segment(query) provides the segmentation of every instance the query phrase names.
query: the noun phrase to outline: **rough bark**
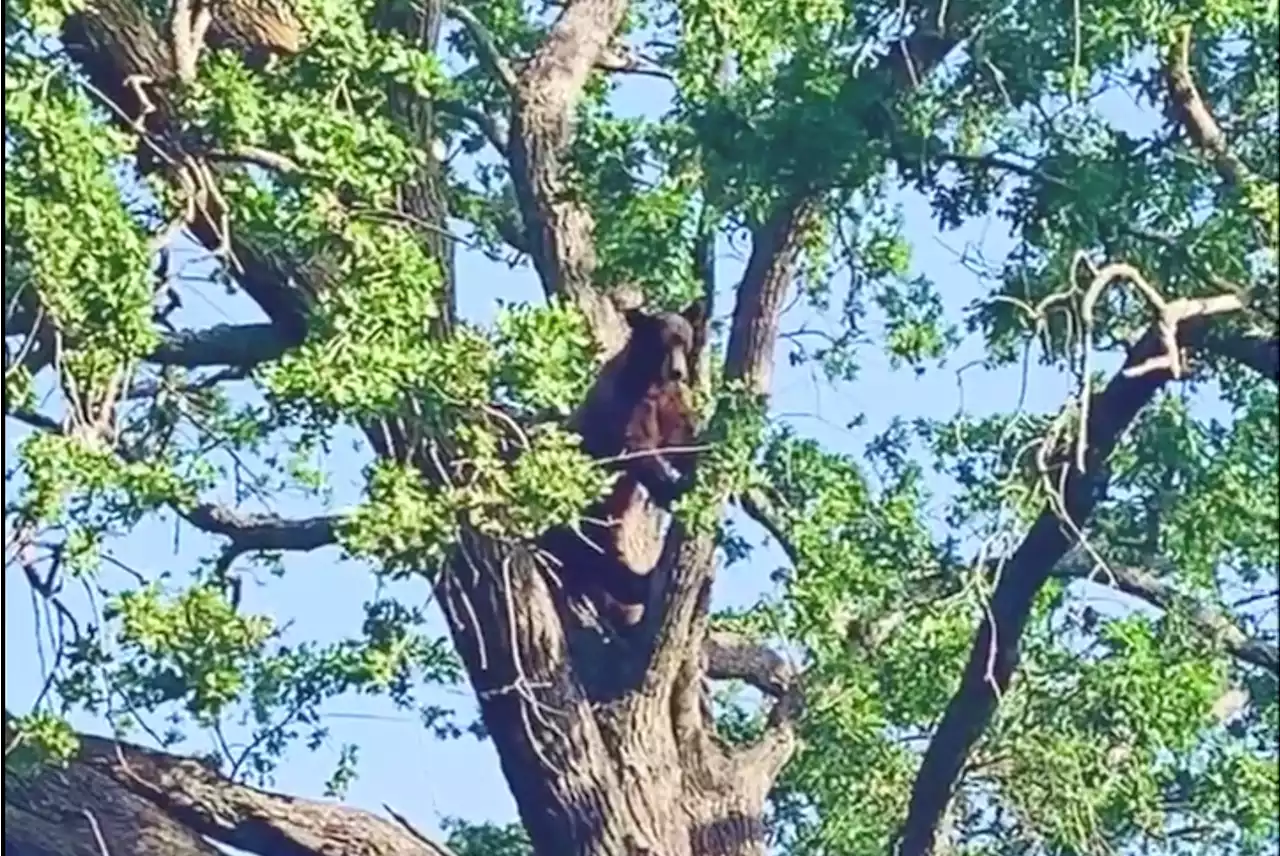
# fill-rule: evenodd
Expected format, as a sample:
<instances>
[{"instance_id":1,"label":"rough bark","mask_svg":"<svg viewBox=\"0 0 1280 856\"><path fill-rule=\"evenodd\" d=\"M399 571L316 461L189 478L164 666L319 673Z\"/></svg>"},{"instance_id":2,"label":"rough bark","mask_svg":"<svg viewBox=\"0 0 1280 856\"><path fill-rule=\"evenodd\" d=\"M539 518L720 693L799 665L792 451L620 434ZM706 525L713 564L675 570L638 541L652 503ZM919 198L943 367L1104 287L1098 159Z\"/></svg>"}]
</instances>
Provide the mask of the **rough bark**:
<instances>
[{"instance_id":1,"label":"rough bark","mask_svg":"<svg viewBox=\"0 0 1280 856\"><path fill-rule=\"evenodd\" d=\"M396 821L340 805L285 796L231 782L196 760L82 733L80 751L64 768L45 768L31 776L5 772L4 852L20 856L215 856L218 852L204 837L263 856L449 856L449 851Z\"/></svg>"}]
</instances>

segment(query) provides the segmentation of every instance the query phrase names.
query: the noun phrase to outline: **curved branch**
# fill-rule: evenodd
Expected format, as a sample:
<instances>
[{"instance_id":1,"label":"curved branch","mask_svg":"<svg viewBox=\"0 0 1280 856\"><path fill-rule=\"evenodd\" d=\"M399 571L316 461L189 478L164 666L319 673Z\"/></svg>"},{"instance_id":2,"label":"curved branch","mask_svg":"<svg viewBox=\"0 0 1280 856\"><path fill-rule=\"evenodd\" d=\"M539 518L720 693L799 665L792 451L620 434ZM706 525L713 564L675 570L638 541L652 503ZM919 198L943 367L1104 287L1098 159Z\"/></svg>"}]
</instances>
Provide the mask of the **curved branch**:
<instances>
[{"instance_id":1,"label":"curved branch","mask_svg":"<svg viewBox=\"0 0 1280 856\"><path fill-rule=\"evenodd\" d=\"M1231 295L1202 300L1168 301L1161 318L1130 351L1122 368L1089 406L1086 434L1090 440L1082 471L1075 460L1059 460L1048 481L1060 488L1060 495L1049 503L1011 558L1004 563L961 681L929 745L917 775L898 851L899 856L928 856L933 850L935 831L950 801L972 747L984 732L1012 678L1019 660L1019 644L1034 600L1060 560L1073 545L1109 484L1108 460L1124 432L1181 365L1179 358L1167 348L1170 329L1175 333L1174 351L1184 341L1189 329L1207 323L1201 311L1219 313L1233 300L1237 310L1244 304Z\"/></svg>"},{"instance_id":2,"label":"curved branch","mask_svg":"<svg viewBox=\"0 0 1280 856\"><path fill-rule=\"evenodd\" d=\"M455 100L446 99L435 102L435 107L441 113L452 115L470 122L476 126L495 150L505 158L509 158L509 138L507 130L502 128L496 118L479 109Z\"/></svg>"},{"instance_id":3,"label":"curved branch","mask_svg":"<svg viewBox=\"0 0 1280 856\"><path fill-rule=\"evenodd\" d=\"M1053 576L1088 580L1104 585L1110 584L1122 592L1166 611L1179 611L1187 616L1203 638L1216 643L1238 660L1264 669L1280 678L1280 650L1276 645L1248 636L1225 612L1178 591L1171 583L1145 568L1128 565L1097 566L1083 551L1076 551L1057 564Z\"/></svg>"},{"instance_id":4,"label":"curved branch","mask_svg":"<svg viewBox=\"0 0 1280 856\"><path fill-rule=\"evenodd\" d=\"M780 655L766 646L756 643L741 635L725 631L715 631L708 634L704 647L707 660L706 676L713 680L739 679L770 697L779 698L792 691L798 676L788 662Z\"/></svg>"}]
</instances>

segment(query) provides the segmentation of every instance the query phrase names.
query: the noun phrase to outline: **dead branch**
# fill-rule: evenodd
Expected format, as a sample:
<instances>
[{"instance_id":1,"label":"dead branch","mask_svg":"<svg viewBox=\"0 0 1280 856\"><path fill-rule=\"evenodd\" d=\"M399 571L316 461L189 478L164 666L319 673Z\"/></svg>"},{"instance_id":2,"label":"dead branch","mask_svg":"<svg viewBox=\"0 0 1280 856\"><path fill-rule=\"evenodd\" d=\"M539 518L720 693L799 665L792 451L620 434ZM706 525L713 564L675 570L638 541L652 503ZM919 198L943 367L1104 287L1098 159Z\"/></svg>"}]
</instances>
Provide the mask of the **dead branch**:
<instances>
[{"instance_id":1,"label":"dead branch","mask_svg":"<svg viewBox=\"0 0 1280 856\"><path fill-rule=\"evenodd\" d=\"M984 732L1012 678L1018 662L1020 640L1034 600L1060 560L1075 543L1109 483L1108 459L1125 431L1154 395L1172 378L1171 369L1178 365L1177 356L1170 356L1165 334L1158 323L1130 351L1122 369L1091 403L1085 427L1090 442L1082 471L1068 455L1062 456L1049 480L1061 487L1001 571L961 681L931 741L918 772L897 852L902 856L927 856L933 851L935 831L948 806L971 749ZM1187 326L1205 324L1205 317L1192 314L1187 307L1198 301L1173 301L1169 305L1179 304L1178 339L1186 334ZM1216 312L1218 306L1211 302L1206 308Z\"/></svg>"},{"instance_id":2,"label":"dead branch","mask_svg":"<svg viewBox=\"0 0 1280 856\"><path fill-rule=\"evenodd\" d=\"M182 513L183 517L195 527L207 533L224 536L231 539L232 546L241 553L256 550L309 551L336 543L338 527L343 519L341 515L325 515L294 520L289 520L274 514L253 514L241 513L220 505L203 504Z\"/></svg>"},{"instance_id":3,"label":"dead branch","mask_svg":"<svg viewBox=\"0 0 1280 856\"><path fill-rule=\"evenodd\" d=\"M249 146L241 146L225 151L216 149L204 152L205 157L212 162L236 163L256 166L269 171L286 175L304 173L302 167L285 155L265 149Z\"/></svg>"}]
</instances>

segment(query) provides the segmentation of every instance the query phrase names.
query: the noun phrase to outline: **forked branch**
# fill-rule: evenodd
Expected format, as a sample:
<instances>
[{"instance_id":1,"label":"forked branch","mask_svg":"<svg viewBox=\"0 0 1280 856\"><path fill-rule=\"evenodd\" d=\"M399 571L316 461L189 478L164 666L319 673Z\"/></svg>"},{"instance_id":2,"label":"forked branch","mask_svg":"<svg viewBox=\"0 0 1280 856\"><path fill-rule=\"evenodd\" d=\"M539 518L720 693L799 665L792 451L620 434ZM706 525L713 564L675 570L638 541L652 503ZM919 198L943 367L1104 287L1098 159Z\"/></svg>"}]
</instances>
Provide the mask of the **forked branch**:
<instances>
[{"instance_id":1,"label":"forked branch","mask_svg":"<svg viewBox=\"0 0 1280 856\"><path fill-rule=\"evenodd\" d=\"M1109 484L1108 458L1140 411L1173 376L1172 370L1181 364L1176 354L1171 356L1166 332L1158 322L1130 351L1122 369L1090 403L1082 429L1089 440L1082 469L1071 455L1062 456L1047 481L1060 486L1011 558L1002 567L957 693L953 696L925 754L915 783L898 850L899 856L928 856L933 850L935 834L972 749L985 730L1018 665L1020 640L1036 597L1058 563L1075 543ZM1198 301L1171 301L1169 307L1178 304L1173 351L1220 306L1213 298L1197 313Z\"/></svg>"}]
</instances>

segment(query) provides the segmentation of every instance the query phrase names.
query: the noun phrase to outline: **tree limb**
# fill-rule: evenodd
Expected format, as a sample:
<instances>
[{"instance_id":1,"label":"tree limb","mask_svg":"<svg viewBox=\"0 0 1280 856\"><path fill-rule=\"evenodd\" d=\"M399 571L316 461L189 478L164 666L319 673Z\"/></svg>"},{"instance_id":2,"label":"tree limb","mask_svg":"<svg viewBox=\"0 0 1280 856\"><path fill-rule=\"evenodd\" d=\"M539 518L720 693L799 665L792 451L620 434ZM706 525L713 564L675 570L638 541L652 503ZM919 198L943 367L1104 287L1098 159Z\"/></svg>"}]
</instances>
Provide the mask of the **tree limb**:
<instances>
[{"instance_id":1,"label":"tree limb","mask_svg":"<svg viewBox=\"0 0 1280 856\"><path fill-rule=\"evenodd\" d=\"M517 85L516 75L508 59L502 55L492 34L473 12L458 2L447 2L444 7L446 14L459 22L472 39L481 62L495 77L508 92L513 91Z\"/></svg>"},{"instance_id":2,"label":"tree limb","mask_svg":"<svg viewBox=\"0 0 1280 856\"><path fill-rule=\"evenodd\" d=\"M93 0L65 19L61 35L67 53L86 73L92 94L122 126L139 134L138 162L141 172L160 167L172 183L182 190L188 209L184 216L185 225L206 249L227 259L241 286L275 324L278 335L293 344L305 336L308 298L304 273L320 274L323 264L301 272L248 242L242 234L229 232L230 214L224 207L216 183L217 169L198 153L189 151L180 135L168 89L177 76L172 54L142 10L129 0ZM217 19L235 31L233 13L255 15L254 4L225 3ZM257 33L256 25L245 28L245 33ZM288 27L277 35L287 35Z\"/></svg>"},{"instance_id":3,"label":"tree limb","mask_svg":"<svg viewBox=\"0 0 1280 856\"><path fill-rule=\"evenodd\" d=\"M1216 326L1205 331L1202 346L1205 350L1230 360L1246 367L1275 383L1280 383L1280 338L1248 332L1237 332L1226 330L1219 330Z\"/></svg>"},{"instance_id":4,"label":"tree limb","mask_svg":"<svg viewBox=\"0 0 1280 856\"><path fill-rule=\"evenodd\" d=\"M1202 637L1221 646L1225 651L1243 662L1265 669L1280 678L1280 650L1276 645L1248 636L1225 612L1178 591L1169 581L1142 567L1112 564L1098 565L1082 550L1075 550L1056 565L1053 576L1076 579L1086 579L1104 585L1111 584L1120 591L1166 611L1178 611L1186 614Z\"/></svg>"},{"instance_id":5,"label":"tree limb","mask_svg":"<svg viewBox=\"0 0 1280 856\"><path fill-rule=\"evenodd\" d=\"M1167 303L1161 319L1130 351L1122 368L1089 406L1086 427L1088 447L1083 471L1070 454L1061 455L1049 479L1060 491L1041 514L1017 550L1002 567L960 684L933 736L917 775L897 854L901 856L927 856L933 851L935 831L945 812L972 747L985 730L1013 676L1019 657L1019 643L1035 598L1060 560L1075 543L1109 484L1108 458L1138 413L1177 372L1180 366L1176 340L1171 354L1168 343L1170 327L1180 339L1207 321L1196 309L1212 312L1223 309L1219 302L1235 300L1234 309L1244 304L1232 295L1204 300L1177 300Z\"/></svg>"},{"instance_id":6,"label":"tree limb","mask_svg":"<svg viewBox=\"0 0 1280 856\"><path fill-rule=\"evenodd\" d=\"M207 533L228 537L237 551L241 553L256 550L309 551L336 543L338 528L344 518L339 515L325 515L293 520L282 518L274 514L242 514L224 506L213 504L201 504L188 511L182 512L182 516L195 527Z\"/></svg>"},{"instance_id":7,"label":"tree limb","mask_svg":"<svg viewBox=\"0 0 1280 856\"><path fill-rule=\"evenodd\" d=\"M628 0L574 0L564 7L546 38L520 74L515 88L511 134L510 159L517 198L523 211L531 255L547 294L567 297L584 313L595 337L609 357L621 349L628 335L618 309L592 286L596 263L593 217L585 205L565 194L564 158L572 136L573 109L588 78L627 13Z\"/></svg>"},{"instance_id":8,"label":"tree limb","mask_svg":"<svg viewBox=\"0 0 1280 856\"><path fill-rule=\"evenodd\" d=\"M795 671L783 657L767 647L738 634L725 631L710 632L703 647L707 658L707 677L713 680L740 679L769 697L779 698L791 691L797 678Z\"/></svg>"},{"instance_id":9,"label":"tree limb","mask_svg":"<svg viewBox=\"0 0 1280 856\"><path fill-rule=\"evenodd\" d=\"M755 231L750 259L739 288L726 355L725 375L729 380L744 381L749 392L763 396L769 390L783 301L792 278L804 229L816 218L817 204L814 199L795 199L781 207L772 219Z\"/></svg>"},{"instance_id":10,"label":"tree limb","mask_svg":"<svg viewBox=\"0 0 1280 856\"><path fill-rule=\"evenodd\" d=\"M65 769L46 768L29 778L6 775L4 839L5 852L26 856L102 856L99 833L113 856L211 856L220 852L205 842L202 836L248 852L286 856L319 856L330 853L361 853L370 856L451 856L446 848L404 828L400 824L357 809L273 793L230 781L200 761L82 733L79 752ZM6 746L9 731L6 711Z\"/></svg>"},{"instance_id":11,"label":"tree limb","mask_svg":"<svg viewBox=\"0 0 1280 856\"><path fill-rule=\"evenodd\" d=\"M218 365L241 367L252 367L280 358L288 349L288 344L279 337L272 323L254 323L239 325L224 324L200 330L184 330L167 335L159 347L147 357L148 361L160 365L194 368Z\"/></svg>"},{"instance_id":12,"label":"tree limb","mask_svg":"<svg viewBox=\"0 0 1280 856\"><path fill-rule=\"evenodd\" d=\"M1225 136L1195 83L1190 66L1191 24L1180 27L1177 39L1171 46L1166 57L1164 69L1169 99L1168 112L1184 129L1195 146L1205 153L1223 181L1232 187L1239 187L1250 180L1251 174L1247 166L1232 152Z\"/></svg>"},{"instance_id":13,"label":"tree limb","mask_svg":"<svg viewBox=\"0 0 1280 856\"><path fill-rule=\"evenodd\" d=\"M481 110L456 100L447 99L434 102L438 112L449 114L468 121L475 125L497 152L505 158L509 158L509 136L507 130L500 125L497 119Z\"/></svg>"}]
</instances>

